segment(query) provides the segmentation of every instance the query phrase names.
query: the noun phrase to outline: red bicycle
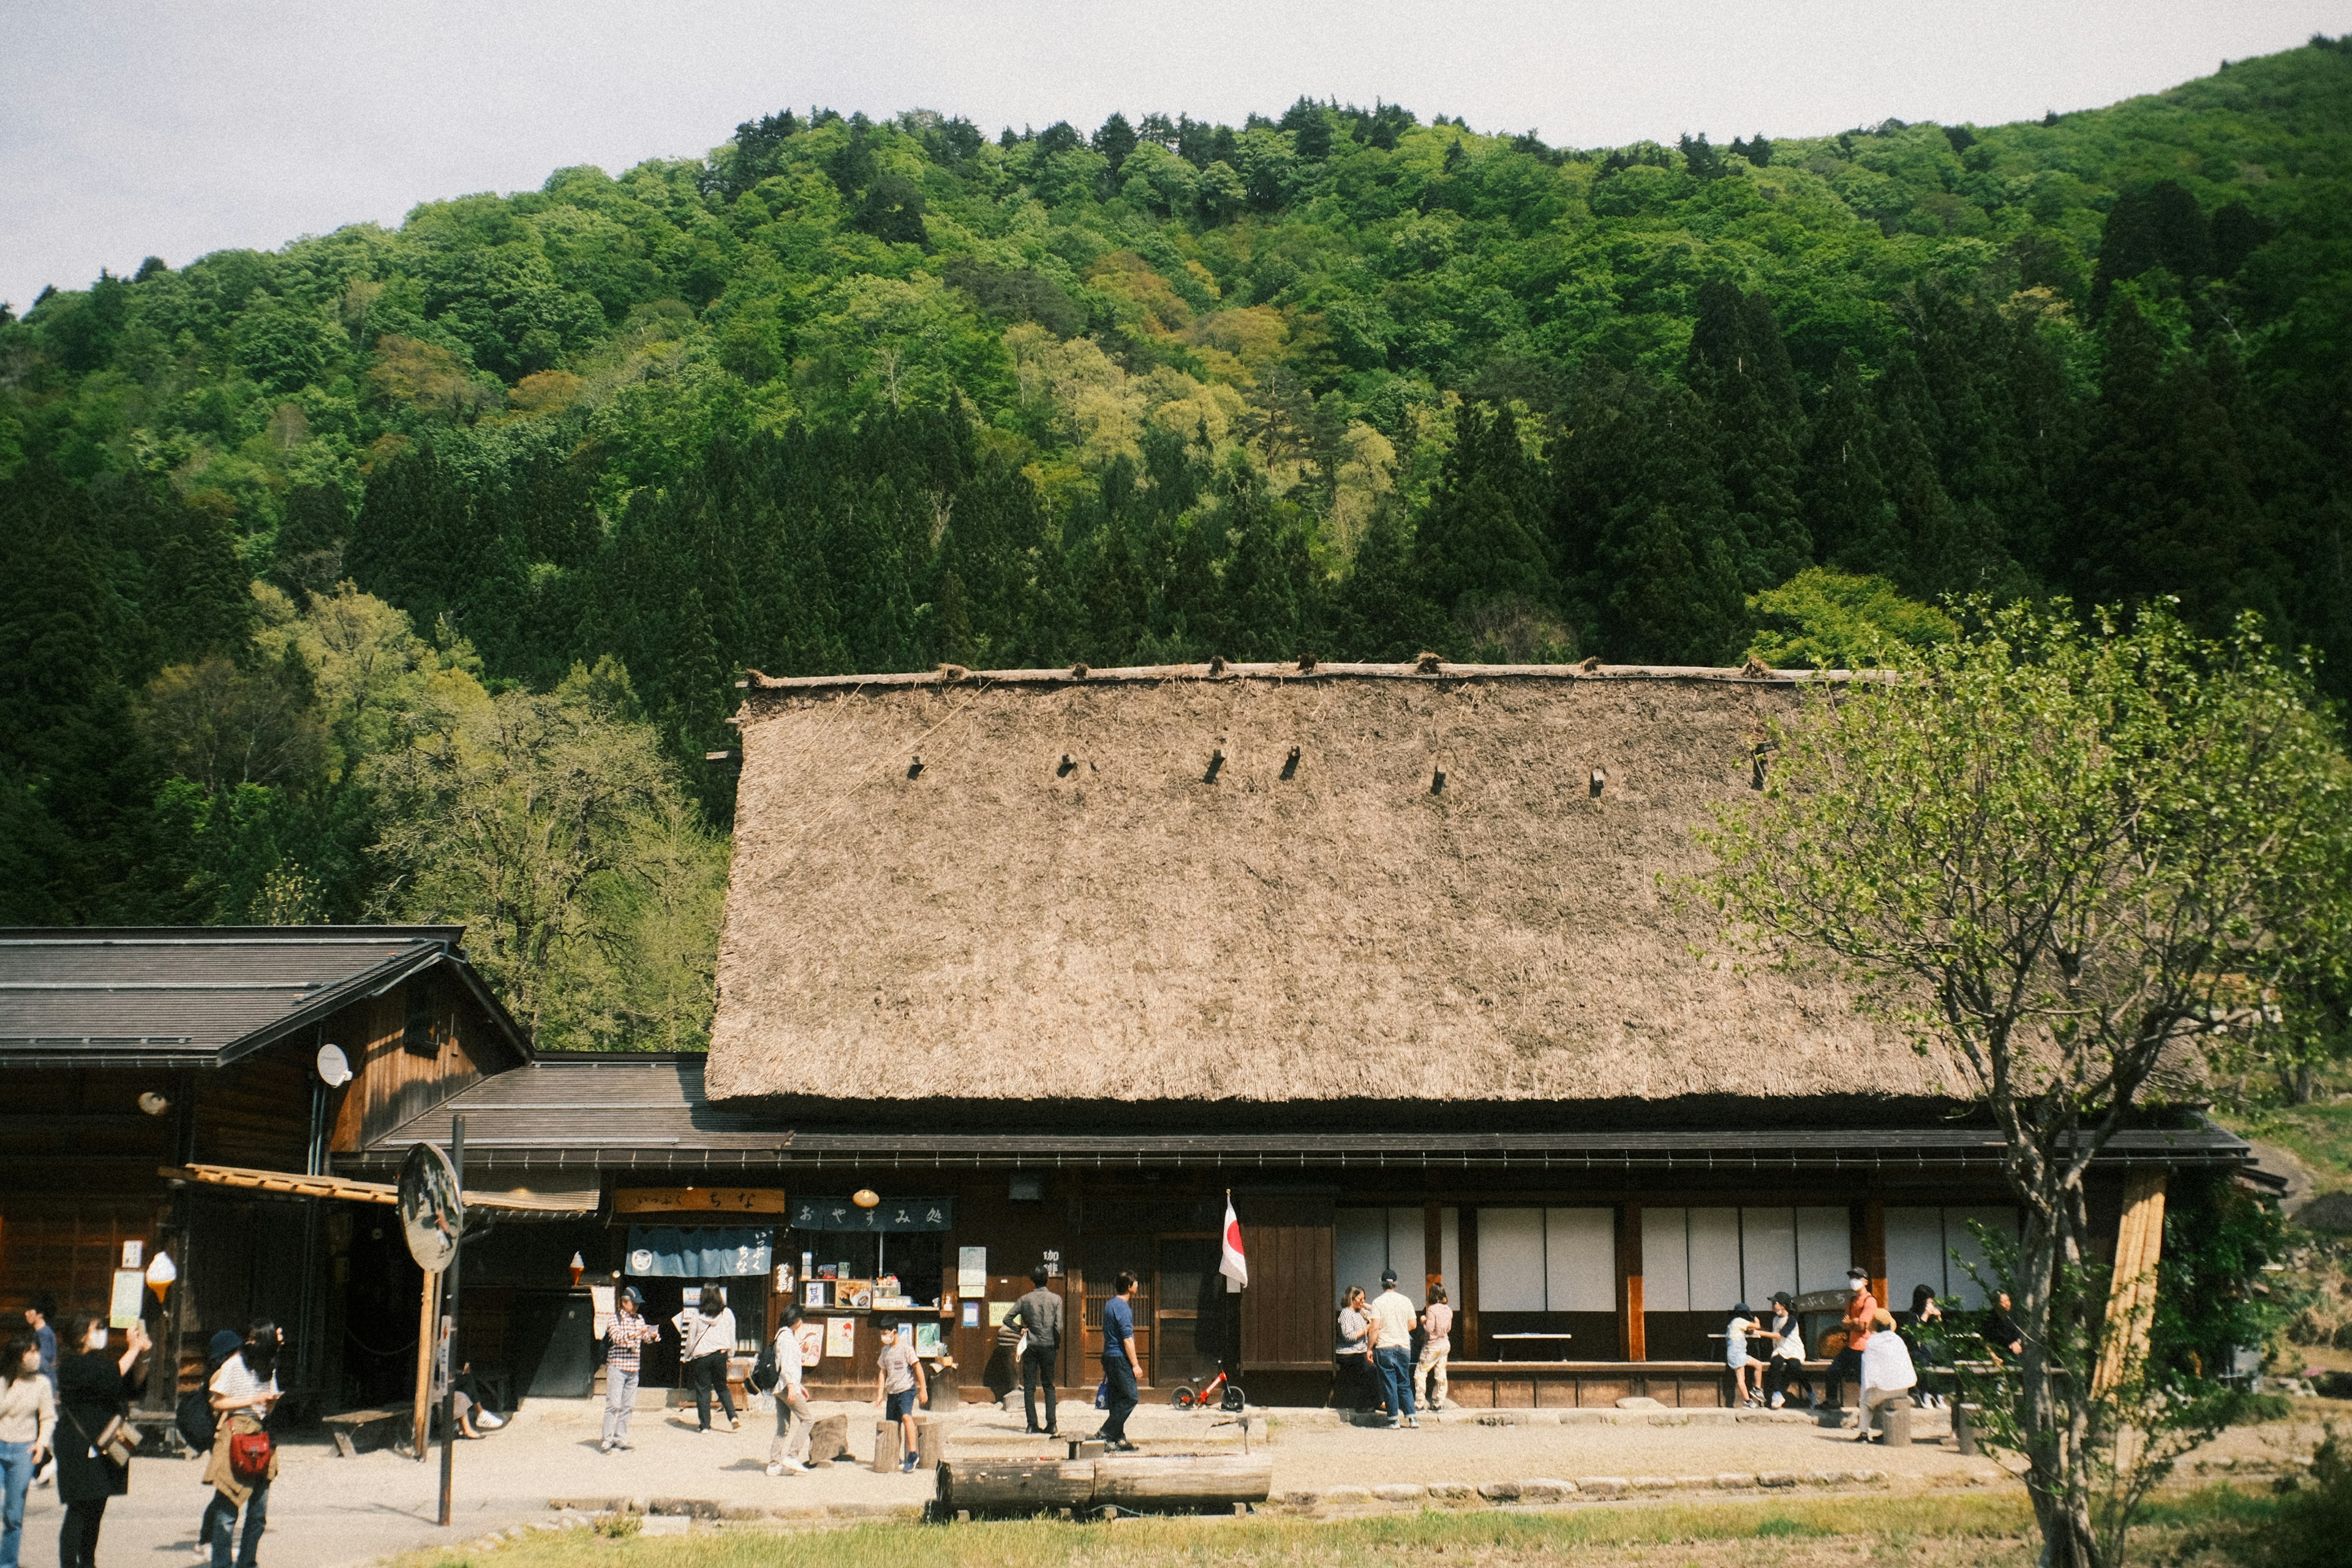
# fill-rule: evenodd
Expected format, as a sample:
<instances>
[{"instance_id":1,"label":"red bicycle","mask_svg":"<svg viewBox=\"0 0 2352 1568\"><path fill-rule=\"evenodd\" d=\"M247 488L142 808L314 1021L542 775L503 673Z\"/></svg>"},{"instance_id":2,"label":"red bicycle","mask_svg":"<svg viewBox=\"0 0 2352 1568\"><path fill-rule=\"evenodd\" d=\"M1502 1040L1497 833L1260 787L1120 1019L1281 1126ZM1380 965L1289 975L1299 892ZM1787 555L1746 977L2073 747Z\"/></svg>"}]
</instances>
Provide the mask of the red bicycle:
<instances>
[{"instance_id":1,"label":"red bicycle","mask_svg":"<svg viewBox=\"0 0 2352 1568\"><path fill-rule=\"evenodd\" d=\"M1221 1367L1214 1375L1203 1381L1179 1384L1171 1393L1171 1404L1177 1409L1191 1409L1209 1405L1213 1401L1224 1410L1239 1410L1244 1406L1245 1397L1240 1386L1231 1382L1224 1370Z\"/></svg>"}]
</instances>

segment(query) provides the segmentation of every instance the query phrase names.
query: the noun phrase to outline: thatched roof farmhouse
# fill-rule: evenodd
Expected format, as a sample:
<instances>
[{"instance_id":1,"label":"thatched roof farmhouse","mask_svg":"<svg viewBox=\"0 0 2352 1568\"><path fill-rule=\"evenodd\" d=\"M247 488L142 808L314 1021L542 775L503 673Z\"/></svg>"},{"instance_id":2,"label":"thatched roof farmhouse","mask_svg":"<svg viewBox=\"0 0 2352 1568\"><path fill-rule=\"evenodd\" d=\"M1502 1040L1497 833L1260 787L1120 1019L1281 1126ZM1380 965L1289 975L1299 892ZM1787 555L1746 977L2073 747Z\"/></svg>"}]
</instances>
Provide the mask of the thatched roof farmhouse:
<instances>
[{"instance_id":1,"label":"thatched roof farmhouse","mask_svg":"<svg viewBox=\"0 0 2352 1568\"><path fill-rule=\"evenodd\" d=\"M1713 806L1751 788L1762 721L1800 700L1803 677L1671 669L1281 666L751 680L741 715L743 765L709 1089L713 1097L919 1105L1069 1101L1286 1116L1387 1101L1438 1120L1576 1102L1584 1115L1697 1114L1753 1094L1768 1058L1778 1087L1842 1118L1948 1100L1958 1086L1948 1063L1858 1016L1838 988L1741 966L1717 944L1711 913L1675 896L1708 858L1692 836Z\"/></svg>"}]
</instances>

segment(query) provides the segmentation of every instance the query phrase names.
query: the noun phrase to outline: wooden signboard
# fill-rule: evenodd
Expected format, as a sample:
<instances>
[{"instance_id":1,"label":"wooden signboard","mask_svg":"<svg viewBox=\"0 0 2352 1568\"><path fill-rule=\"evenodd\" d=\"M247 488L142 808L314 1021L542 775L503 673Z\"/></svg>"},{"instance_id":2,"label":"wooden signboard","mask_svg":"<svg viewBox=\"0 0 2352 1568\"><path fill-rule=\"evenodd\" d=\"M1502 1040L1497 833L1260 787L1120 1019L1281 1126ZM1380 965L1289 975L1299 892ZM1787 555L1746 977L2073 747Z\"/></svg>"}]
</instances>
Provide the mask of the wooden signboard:
<instances>
[{"instance_id":1,"label":"wooden signboard","mask_svg":"<svg viewBox=\"0 0 2352 1568\"><path fill-rule=\"evenodd\" d=\"M716 1187L687 1187L679 1188L624 1188L614 1190L615 1214L718 1214L721 1215L782 1214L789 1211L784 1189Z\"/></svg>"}]
</instances>

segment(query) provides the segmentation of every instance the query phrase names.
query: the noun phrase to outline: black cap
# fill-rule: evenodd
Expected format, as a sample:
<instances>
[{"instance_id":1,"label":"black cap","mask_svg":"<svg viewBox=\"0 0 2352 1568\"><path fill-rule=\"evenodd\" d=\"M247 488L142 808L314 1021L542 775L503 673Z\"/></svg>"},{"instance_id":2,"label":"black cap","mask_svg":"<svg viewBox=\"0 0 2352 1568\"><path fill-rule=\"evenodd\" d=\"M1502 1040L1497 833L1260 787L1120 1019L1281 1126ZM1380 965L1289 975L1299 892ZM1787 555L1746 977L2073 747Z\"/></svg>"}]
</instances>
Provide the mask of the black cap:
<instances>
[{"instance_id":1,"label":"black cap","mask_svg":"<svg viewBox=\"0 0 2352 1568\"><path fill-rule=\"evenodd\" d=\"M1745 1301L1736 1304L1732 1310L1734 1317L1744 1318L1752 1316L1751 1309Z\"/></svg>"},{"instance_id":2,"label":"black cap","mask_svg":"<svg viewBox=\"0 0 2352 1568\"><path fill-rule=\"evenodd\" d=\"M1383 1270L1380 1279L1383 1285L1392 1285L1396 1283L1399 1277L1393 1269Z\"/></svg>"},{"instance_id":3,"label":"black cap","mask_svg":"<svg viewBox=\"0 0 2352 1568\"><path fill-rule=\"evenodd\" d=\"M1775 1292L1770 1299L1775 1304L1793 1310L1794 1300L1789 1292L1784 1290Z\"/></svg>"}]
</instances>

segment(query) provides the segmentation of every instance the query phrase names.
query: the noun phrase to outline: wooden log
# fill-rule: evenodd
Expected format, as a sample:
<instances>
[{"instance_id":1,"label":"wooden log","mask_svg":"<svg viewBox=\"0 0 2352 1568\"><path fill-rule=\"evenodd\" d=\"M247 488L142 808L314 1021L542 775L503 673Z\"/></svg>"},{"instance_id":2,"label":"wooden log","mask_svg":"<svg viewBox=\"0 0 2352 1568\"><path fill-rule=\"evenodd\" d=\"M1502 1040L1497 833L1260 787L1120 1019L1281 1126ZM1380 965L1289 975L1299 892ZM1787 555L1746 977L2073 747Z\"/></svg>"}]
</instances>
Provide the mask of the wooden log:
<instances>
[{"instance_id":1,"label":"wooden log","mask_svg":"<svg viewBox=\"0 0 2352 1568\"><path fill-rule=\"evenodd\" d=\"M1030 1512L1053 1509L1084 1509L1091 1503L1096 1482L1096 1462L1045 1459L989 1460L944 1459L937 1468L935 1517L967 1512Z\"/></svg>"},{"instance_id":2,"label":"wooden log","mask_svg":"<svg viewBox=\"0 0 2352 1568\"><path fill-rule=\"evenodd\" d=\"M1177 1507L1212 1507L1223 1512L1234 1502L1263 1502L1269 1496L1273 1471L1270 1455L1207 1455L1203 1456L1116 1456L1096 1461L1094 1500L1136 1510Z\"/></svg>"},{"instance_id":3,"label":"wooden log","mask_svg":"<svg viewBox=\"0 0 2352 1568\"><path fill-rule=\"evenodd\" d=\"M896 1420L877 1421L871 1469L878 1473L895 1470L902 1459L904 1436L900 1423Z\"/></svg>"}]
</instances>

